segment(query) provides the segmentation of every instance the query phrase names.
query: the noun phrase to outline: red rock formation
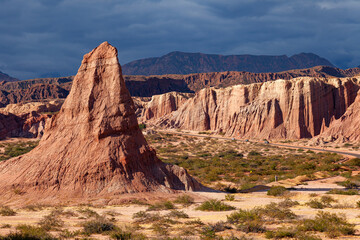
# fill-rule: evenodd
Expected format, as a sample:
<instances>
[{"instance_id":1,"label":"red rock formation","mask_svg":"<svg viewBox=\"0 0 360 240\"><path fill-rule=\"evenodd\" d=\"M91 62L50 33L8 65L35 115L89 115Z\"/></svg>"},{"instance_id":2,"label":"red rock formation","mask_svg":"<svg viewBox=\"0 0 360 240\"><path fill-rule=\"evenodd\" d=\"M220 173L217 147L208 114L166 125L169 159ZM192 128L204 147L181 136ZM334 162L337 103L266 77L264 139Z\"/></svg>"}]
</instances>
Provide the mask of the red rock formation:
<instances>
[{"instance_id":1,"label":"red rock formation","mask_svg":"<svg viewBox=\"0 0 360 240\"><path fill-rule=\"evenodd\" d=\"M147 121L153 119L157 119L172 112L177 110L183 103L191 97L194 95L190 93L187 93L169 92L171 93L160 94L162 95L156 95L152 96L151 101L148 102L141 107L143 107L143 111L139 114L138 119L140 121Z\"/></svg>"},{"instance_id":2,"label":"red rock formation","mask_svg":"<svg viewBox=\"0 0 360 240\"><path fill-rule=\"evenodd\" d=\"M37 148L25 155L5 161L0 163L0 193L3 199L14 197L13 189L23 192L22 198L29 198L35 201L40 199L53 197L65 199L72 199L78 197L83 201L87 198L115 197L119 194L151 191L170 192L174 189L183 190L199 190L203 187L187 174L186 170L177 166L168 165L158 159L154 150L148 145L139 128L134 111L134 105L123 79L117 57L117 50L106 42L84 56L82 63L74 80L72 88L59 113L52 118L47 124L45 133Z\"/></svg>"},{"instance_id":3,"label":"red rock formation","mask_svg":"<svg viewBox=\"0 0 360 240\"><path fill-rule=\"evenodd\" d=\"M315 138L310 142L318 144L322 142L336 142L340 143L347 142L360 142L360 94L359 92L355 100L342 116L338 119L334 121L330 124L329 128L324 129L324 132Z\"/></svg>"},{"instance_id":4,"label":"red rock formation","mask_svg":"<svg viewBox=\"0 0 360 240\"><path fill-rule=\"evenodd\" d=\"M46 120L50 118L52 114L60 110L61 106L63 102L61 99L56 101L44 102L35 102L23 104L9 104L4 108L0 108L0 113L4 116L8 116L7 118L3 117L0 121L3 126L12 126L11 131L7 130L8 128L4 127L3 134L0 135L0 138L13 137L23 137L34 138L41 137L43 133ZM16 120L16 124L13 124L15 118Z\"/></svg>"},{"instance_id":5,"label":"red rock formation","mask_svg":"<svg viewBox=\"0 0 360 240\"><path fill-rule=\"evenodd\" d=\"M353 102L359 88L357 79L329 79L298 78L290 80L280 80L257 84L239 85L223 89L207 88L200 91L192 98L187 101L176 111L158 120L157 125L198 131L211 130L225 133L229 136L260 139L267 138L289 138L293 139L304 138L309 138L320 134L324 127L322 125L329 126L332 120L340 118L345 111Z\"/></svg>"}]
</instances>

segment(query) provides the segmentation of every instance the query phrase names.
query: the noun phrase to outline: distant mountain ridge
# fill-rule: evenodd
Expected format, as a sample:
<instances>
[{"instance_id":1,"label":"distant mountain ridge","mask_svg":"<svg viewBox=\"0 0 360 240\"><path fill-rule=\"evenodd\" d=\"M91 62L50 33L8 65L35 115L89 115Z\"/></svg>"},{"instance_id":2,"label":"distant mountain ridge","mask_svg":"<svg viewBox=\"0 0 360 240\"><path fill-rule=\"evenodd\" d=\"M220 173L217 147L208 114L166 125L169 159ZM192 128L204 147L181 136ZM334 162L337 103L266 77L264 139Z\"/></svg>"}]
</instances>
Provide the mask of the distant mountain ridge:
<instances>
[{"instance_id":1,"label":"distant mountain ridge","mask_svg":"<svg viewBox=\"0 0 360 240\"><path fill-rule=\"evenodd\" d=\"M309 68L317 66L334 66L333 64L324 58L312 53L301 53L289 57L285 55L276 56L256 55L223 55L196 53L188 53L176 51L160 57L142 59L133 61L122 66L122 69L125 75L153 75L176 74L204 73L211 72L238 71L243 71L256 73L275 72L287 71L288 70Z\"/></svg>"},{"instance_id":2,"label":"distant mountain ridge","mask_svg":"<svg viewBox=\"0 0 360 240\"><path fill-rule=\"evenodd\" d=\"M224 72L202 73L189 74L185 75L173 74L148 76L134 75L124 75L126 86L132 96L144 97L148 97L173 91L186 93L195 92L207 87L211 87L222 88L240 84L247 84L265 82L281 79L289 80L293 78L306 76L315 78L352 77L360 75L360 68L353 68L345 70L333 67L319 66L311 68L293 70L275 73L256 73L229 71ZM0 81L0 108L12 103L26 102L47 100L61 98L65 98L69 92L72 84L73 76L67 77L34 79L12 82L8 82Z\"/></svg>"},{"instance_id":3,"label":"distant mountain ridge","mask_svg":"<svg viewBox=\"0 0 360 240\"><path fill-rule=\"evenodd\" d=\"M0 81L18 81L18 79L12 77L7 74L4 73L0 71Z\"/></svg>"}]
</instances>

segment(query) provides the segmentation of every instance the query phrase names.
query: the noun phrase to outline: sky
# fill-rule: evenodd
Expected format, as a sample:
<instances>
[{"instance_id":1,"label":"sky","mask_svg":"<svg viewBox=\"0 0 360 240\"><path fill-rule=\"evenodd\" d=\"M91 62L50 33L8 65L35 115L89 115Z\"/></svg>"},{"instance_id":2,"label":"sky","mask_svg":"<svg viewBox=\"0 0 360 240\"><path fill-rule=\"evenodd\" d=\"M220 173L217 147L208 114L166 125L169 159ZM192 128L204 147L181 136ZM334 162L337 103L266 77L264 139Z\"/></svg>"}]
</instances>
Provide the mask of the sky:
<instances>
[{"instance_id":1,"label":"sky","mask_svg":"<svg viewBox=\"0 0 360 240\"><path fill-rule=\"evenodd\" d=\"M118 49L120 64L143 58L161 56L173 51L197 52L228 55L237 54L272 55L291 55L303 52L311 52L327 59L341 69L360 66L360 1L356 0L127 0L0 0L0 71L20 79L43 77L75 75L81 63L82 56L106 40Z\"/></svg>"}]
</instances>

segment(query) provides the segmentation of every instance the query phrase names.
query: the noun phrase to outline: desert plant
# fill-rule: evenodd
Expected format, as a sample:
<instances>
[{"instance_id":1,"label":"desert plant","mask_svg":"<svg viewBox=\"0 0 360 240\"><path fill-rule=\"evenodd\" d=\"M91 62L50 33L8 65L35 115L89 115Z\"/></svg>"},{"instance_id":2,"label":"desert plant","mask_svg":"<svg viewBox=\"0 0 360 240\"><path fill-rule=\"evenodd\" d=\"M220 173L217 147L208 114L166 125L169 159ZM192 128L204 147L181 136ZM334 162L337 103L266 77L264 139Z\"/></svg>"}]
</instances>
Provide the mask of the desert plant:
<instances>
[{"instance_id":1,"label":"desert plant","mask_svg":"<svg viewBox=\"0 0 360 240\"><path fill-rule=\"evenodd\" d=\"M226 196L225 194L225 200L228 201L234 201L235 200L235 196L231 194L227 194Z\"/></svg>"},{"instance_id":2,"label":"desert plant","mask_svg":"<svg viewBox=\"0 0 360 240\"><path fill-rule=\"evenodd\" d=\"M166 214L165 217L172 218L180 219L181 218L189 218L189 215L182 211L175 210L171 210L173 211L170 211L170 213Z\"/></svg>"},{"instance_id":3,"label":"desert plant","mask_svg":"<svg viewBox=\"0 0 360 240\"><path fill-rule=\"evenodd\" d=\"M284 201L277 203L278 206L282 208L288 208L293 207L301 204L297 201L294 201L288 198L287 197Z\"/></svg>"},{"instance_id":4,"label":"desert plant","mask_svg":"<svg viewBox=\"0 0 360 240\"><path fill-rule=\"evenodd\" d=\"M348 195L358 195L359 193L359 191L354 189L343 190L341 189L333 189L325 193L330 194Z\"/></svg>"},{"instance_id":5,"label":"desert plant","mask_svg":"<svg viewBox=\"0 0 360 240\"><path fill-rule=\"evenodd\" d=\"M245 222L250 221L260 220L261 218L261 216L258 211L254 209L250 210L246 210L240 209L238 211L234 212L227 216L227 221L230 223L236 224Z\"/></svg>"},{"instance_id":6,"label":"desert plant","mask_svg":"<svg viewBox=\"0 0 360 240\"><path fill-rule=\"evenodd\" d=\"M328 206L326 205L320 201L316 199L311 199L310 201L306 203L306 205L312 208L317 209L322 209Z\"/></svg>"},{"instance_id":7,"label":"desert plant","mask_svg":"<svg viewBox=\"0 0 360 240\"><path fill-rule=\"evenodd\" d=\"M108 232L112 231L116 229L116 226L111 222L105 218L101 217L98 217L93 220L91 220L87 221L82 224L84 234L89 235L96 233L101 233Z\"/></svg>"},{"instance_id":8,"label":"desert plant","mask_svg":"<svg viewBox=\"0 0 360 240\"><path fill-rule=\"evenodd\" d=\"M32 225L21 224L16 227L17 231L16 233L11 233L4 239L13 240L53 240L57 239L47 232L47 231L40 227L30 226Z\"/></svg>"},{"instance_id":9,"label":"desert plant","mask_svg":"<svg viewBox=\"0 0 360 240\"><path fill-rule=\"evenodd\" d=\"M2 206L4 207L0 207L0 215L3 216L12 216L16 215L16 212L14 210L7 206Z\"/></svg>"},{"instance_id":10,"label":"desert plant","mask_svg":"<svg viewBox=\"0 0 360 240\"><path fill-rule=\"evenodd\" d=\"M207 211L227 211L235 209L235 207L229 205L221 202L221 201L213 199L206 201L202 203L199 207L196 208L196 210Z\"/></svg>"},{"instance_id":11,"label":"desert plant","mask_svg":"<svg viewBox=\"0 0 360 240\"><path fill-rule=\"evenodd\" d=\"M53 214L51 214L44 216L38 223L44 230L48 231L53 230L57 230L63 226L64 224L64 222L57 216Z\"/></svg>"},{"instance_id":12,"label":"desert plant","mask_svg":"<svg viewBox=\"0 0 360 240\"><path fill-rule=\"evenodd\" d=\"M334 214L326 212L319 211L314 219L309 219L303 220L302 224L297 228L301 231L312 231L323 232L327 234L330 238L336 237L342 235L353 235L355 232L354 225L349 223L344 215Z\"/></svg>"},{"instance_id":13,"label":"desert plant","mask_svg":"<svg viewBox=\"0 0 360 240\"><path fill-rule=\"evenodd\" d=\"M158 202L154 204L149 206L147 210L148 211L155 211L164 210L175 209L175 207L173 203L169 201L165 201L161 202Z\"/></svg>"},{"instance_id":14,"label":"desert plant","mask_svg":"<svg viewBox=\"0 0 360 240\"><path fill-rule=\"evenodd\" d=\"M174 201L174 203L181 204L184 206L188 206L194 203L194 198L186 194L185 194L178 196Z\"/></svg>"},{"instance_id":15,"label":"desert plant","mask_svg":"<svg viewBox=\"0 0 360 240\"><path fill-rule=\"evenodd\" d=\"M279 206L280 205L275 203L271 203L262 208L257 209L257 212L258 210L259 214L264 215L270 218L275 219L282 220L286 220L295 219L297 216L288 208L283 208Z\"/></svg>"},{"instance_id":16,"label":"desert plant","mask_svg":"<svg viewBox=\"0 0 360 240\"><path fill-rule=\"evenodd\" d=\"M288 192L286 188L282 186L274 186L272 187L267 191L267 195L274 196L281 196L286 195L284 194Z\"/></svg>"}]
</instances>

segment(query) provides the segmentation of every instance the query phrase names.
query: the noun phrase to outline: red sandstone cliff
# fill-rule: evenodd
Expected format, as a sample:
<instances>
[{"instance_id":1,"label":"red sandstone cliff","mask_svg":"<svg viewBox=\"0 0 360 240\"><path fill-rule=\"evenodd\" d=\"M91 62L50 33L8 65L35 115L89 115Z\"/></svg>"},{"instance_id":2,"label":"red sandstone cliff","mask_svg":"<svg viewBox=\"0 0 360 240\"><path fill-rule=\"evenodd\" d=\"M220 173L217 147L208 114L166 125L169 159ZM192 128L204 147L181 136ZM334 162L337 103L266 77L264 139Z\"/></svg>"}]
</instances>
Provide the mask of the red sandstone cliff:
<instances>
[{"instance_id":1,"label":"red sandstone cliff","mask_svg":"<svg viewBox=\"0 0 360 240\"><path fill-rule=\"evenodd\" d=\"M354 101L359 88L357 79L318 79L305 77L288 80L280 80L256 84L234 86L222 89L207 88L197 92L195 96L187 101L177 110L159 119L157 125L161 126L200 131L207 130L222 132L229 136L260 139L267 138L275 138L279 139L288 138L292 139L305 138L310 138L319 134L335 119L340 118Z\"/></svg>"},{"instance_id":2,"label":"red sandstone cliff","mask_svg":"<svg viewBox=\"0 0 360 240\"><path fill-rule=\"evenodd\" d=\"M322 142L337 142L341 143L348 142L360 142L360 91L355 100L342 116L338 119L332 122L329 127L325 129L323 133L313 139L312 138L312 143L318 144Z\"/></svg>"}]
</instances>

